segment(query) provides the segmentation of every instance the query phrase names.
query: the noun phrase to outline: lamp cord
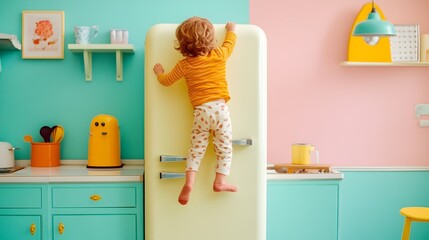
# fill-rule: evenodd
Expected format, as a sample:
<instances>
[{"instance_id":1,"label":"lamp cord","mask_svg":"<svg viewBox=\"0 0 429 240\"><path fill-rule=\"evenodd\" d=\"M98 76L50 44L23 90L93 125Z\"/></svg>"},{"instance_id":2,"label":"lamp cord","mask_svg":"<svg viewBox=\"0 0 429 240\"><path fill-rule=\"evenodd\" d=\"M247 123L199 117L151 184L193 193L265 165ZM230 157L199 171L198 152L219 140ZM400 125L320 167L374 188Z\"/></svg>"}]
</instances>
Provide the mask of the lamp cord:
<instances>
[{"instance_id":1,"label":"lamp cord","mask_svg":"<svg viewBox=\"0 0 429 240\"><path fill-rule=\"evenodd\" d=\"M371 12L373 13L377 12L376 11L374 3L374 0L372 0L372 8Z\"/></svg>"}]
</instances>

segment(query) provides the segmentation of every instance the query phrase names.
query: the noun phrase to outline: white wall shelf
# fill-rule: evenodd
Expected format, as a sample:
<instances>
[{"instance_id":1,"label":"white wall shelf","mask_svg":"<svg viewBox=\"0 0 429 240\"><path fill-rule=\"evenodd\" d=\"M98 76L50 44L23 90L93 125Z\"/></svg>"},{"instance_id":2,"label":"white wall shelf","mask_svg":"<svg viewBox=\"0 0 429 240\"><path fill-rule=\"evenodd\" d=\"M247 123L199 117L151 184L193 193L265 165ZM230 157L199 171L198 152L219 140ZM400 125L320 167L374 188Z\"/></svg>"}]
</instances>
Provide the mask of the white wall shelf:
<instances>
[{"instance_id":1,"label":"white wall shelf","mask_svg":"<svg viewBox=\"0 0 429 240\"><path fill-rule=\"evenodd\" d=\"M343 61L345 62L341 62L340 65L345 66L361 67L364 66L372 66L379 67L377 66L388 67L425 67L429 66L429 62L357 62Z\"/></svg>"},{"instance_id":2,"label":"white wall shelf","mask_svg":"<svg viewBox=\"0 0 429 240\"><path fill-rule=\"evenodd\" d=\"M21 50L21 45L17 39L8 39L0 38L0 49L11 50Z\"/></svg>"},{"instance_id":3,"label":"white wall shelf","mask_svg":"<svg viewBox=\"0 0 429 240\"><path fill-rule=\"evenodd\" d=\"M10 34L6 34L0 33L0 50L21 50L21 44L15 35ZM0 73L2 70L1 63L1 59L0 62Z\"/></svg>"},{"instance_id":4,"label":"white wall shelf","mask_svg":"<svg viewBox=\"0 0 429 240\"><path fill-rule=\"evenodd\" d=\"M122 53L134 53L134 46L131 44L69 44L68 49L72 52L78 53L82 52L83 54L84 61L85 77L87 81L92 81L92 53L116 53L116 80L122 81L123 77L123 59Z\"/></svg>"}]
</instances>

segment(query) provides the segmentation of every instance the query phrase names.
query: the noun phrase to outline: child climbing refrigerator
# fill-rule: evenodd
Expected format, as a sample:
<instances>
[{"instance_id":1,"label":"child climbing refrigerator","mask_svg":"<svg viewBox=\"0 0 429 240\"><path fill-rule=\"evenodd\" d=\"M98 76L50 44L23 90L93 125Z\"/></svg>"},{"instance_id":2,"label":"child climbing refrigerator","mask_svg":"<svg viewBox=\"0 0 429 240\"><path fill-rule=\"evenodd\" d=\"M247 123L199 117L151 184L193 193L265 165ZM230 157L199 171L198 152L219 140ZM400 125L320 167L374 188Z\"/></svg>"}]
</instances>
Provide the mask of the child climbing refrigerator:
<instances>
[{"instance_id":1,"label":"child climbing refrigerator","mask_svg":"<svg viewBox=\"0 0 429 240\"><path fill-rule=\"evenodd\" d=\"M192 107L189 100L185 79L180 80L169 87L162 86L158 81L152 69L156 63L162 63L167 73L183 57L175 48L175 31L178 24L159 24L152 27L147 33L145 47L145 150L145 171L144 175L145 195L145 240L189 239L194 240L262 240L266 238L266 164L267 160L266 117L266 38L262 30L255 25L236 25L237 42L235 48L227 63L227 79L231 100L227 103L232 121L233 143L233 154L230 174L226 180L238 188L238 192L214 192L212 187L215 174L216 157L212 144L209 145L199 168L189 202L185 205L178 204L178 198L185 180L185 168L187 152L190 145L190 137L193 120ZM221 44L225 36L225 25L215 24L217 42Z\"/></svg>"}]
</instances>

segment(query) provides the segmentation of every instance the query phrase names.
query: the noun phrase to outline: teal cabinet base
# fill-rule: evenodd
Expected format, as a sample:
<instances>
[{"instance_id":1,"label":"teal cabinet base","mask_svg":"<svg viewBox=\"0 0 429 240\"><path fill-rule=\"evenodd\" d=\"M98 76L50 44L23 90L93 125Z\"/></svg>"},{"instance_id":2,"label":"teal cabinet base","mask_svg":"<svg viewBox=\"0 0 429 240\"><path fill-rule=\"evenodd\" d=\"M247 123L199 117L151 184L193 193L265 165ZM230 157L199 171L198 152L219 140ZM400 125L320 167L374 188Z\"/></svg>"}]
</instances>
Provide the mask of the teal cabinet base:
<instances>
[{"instance_id":1,"label":"teal cabinet base","mask_svg":"<svg viewBox=\"0 0 429 240\"><path fill-rule=\"evenodd\" d=\"M413 206L429 207L429 171L425 170L339 170L345 175L341 181L277 180L268 180L267 197L267 240L380 240L401 239L404 222L404 218L399 212L401 208ZM429 223L419 222L412 222L410 240L429 240Z\"/></svg>"},{"instance_id":2,"label":"teal cabinet base","mask_svg":"<svg viewBox=\"0 0 429 240\"><path fill-rule=\"evenodd\" d=\"M125 183L60 183L52 184L48 183L40 184L0 184L0 240L111 240L142 240L144 235L143 188L143 182L129 182Z\"/></svg>"},{"instance_id":3,"label":"teal cabinet base","mask_svg":"<svg viewBox=\"0 0 429 240\"><path fill-rule=\"evenodd\" d=\"M339 187L338 181L279 181L268 181L268 186L267 191L268 195L267 200L267 240L334 240L338 239L338 209Z\"/></svg>"},{"instance_id":4,"label":"teal cabinet base","mask_svg":"<svg viewBox=\"0 0 429 240\"><path fill-rule=\"evenodd\" d=\"M402 207L417 206L429 207L429 171L343 171L344 177L340 184L340 220L339 231L341 240L380 240L401 239L404 221L404 217L399 212ZM410 238L412 240L429 240L429 223L416 222L412 224Z\"/></svg>"}]
</instances>

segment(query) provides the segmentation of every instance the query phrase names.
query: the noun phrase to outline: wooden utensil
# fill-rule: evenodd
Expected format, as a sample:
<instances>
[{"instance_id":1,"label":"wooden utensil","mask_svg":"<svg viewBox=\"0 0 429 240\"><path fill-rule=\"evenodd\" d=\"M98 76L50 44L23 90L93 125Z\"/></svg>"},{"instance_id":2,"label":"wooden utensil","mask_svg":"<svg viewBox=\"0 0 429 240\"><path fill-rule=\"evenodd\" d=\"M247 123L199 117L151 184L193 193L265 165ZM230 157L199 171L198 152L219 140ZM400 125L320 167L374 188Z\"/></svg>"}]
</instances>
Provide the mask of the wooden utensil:
<instances>
[{"instance_id":1,"label":"wooden utensil","mask_svg":"<svg viewBox=\"0 0 429 240\"><path fill-rule=\"evenodd\" d=\"M52 127L51 138L52 140L50 141L55 142L61 142L64 136L64 129L61 125L57 125Z\"/></svg>"},{"instance_id":2,"label":"wooden utensil","mask_svg":"<svg viewBox=\"0 0 429 240\"><path fill-rule=\"evenodd\" d=\"M31 135L25 135L24 137L24 141L27 142L28 142L32 143L33 141L33 139Z\"/></svg>"},{"instance_id":3,"label":"wooden utensil","mask_svg":"<svg viewBox=\"0 0 429 240\"><path fill-rule=\"evenodd\" d=\"M51 127L47 126L43 126L40 130L40 134L44 140L46 142L50 142L50 138L52 131Z\"/></svg>"}]
</instances>

